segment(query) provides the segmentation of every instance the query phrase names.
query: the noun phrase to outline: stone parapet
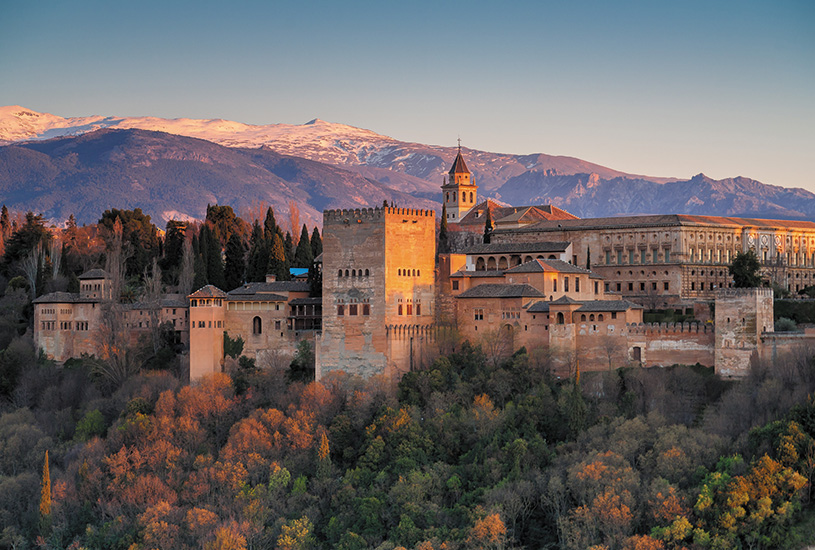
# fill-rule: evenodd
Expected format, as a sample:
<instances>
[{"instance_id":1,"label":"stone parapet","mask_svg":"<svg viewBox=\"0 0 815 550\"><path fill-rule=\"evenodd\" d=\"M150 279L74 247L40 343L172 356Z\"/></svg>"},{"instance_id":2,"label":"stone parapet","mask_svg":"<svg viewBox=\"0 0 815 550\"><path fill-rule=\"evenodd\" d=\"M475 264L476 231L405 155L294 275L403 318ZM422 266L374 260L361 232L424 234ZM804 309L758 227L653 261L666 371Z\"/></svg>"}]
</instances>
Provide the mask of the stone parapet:
<instances>
[{"instance_id":1,"label":"stone parapet","mask_svg":"<svg viewBox=\"0 0 815 550\"><path fill-rule=\"evenodd\" d=\"M648 335L655 334L684 333L692 333L713 334L715 330L713 325L708 323L685 322L683 323L650 323L626 324L629 334L641 334Z\"/></svg>"}]
</instances>

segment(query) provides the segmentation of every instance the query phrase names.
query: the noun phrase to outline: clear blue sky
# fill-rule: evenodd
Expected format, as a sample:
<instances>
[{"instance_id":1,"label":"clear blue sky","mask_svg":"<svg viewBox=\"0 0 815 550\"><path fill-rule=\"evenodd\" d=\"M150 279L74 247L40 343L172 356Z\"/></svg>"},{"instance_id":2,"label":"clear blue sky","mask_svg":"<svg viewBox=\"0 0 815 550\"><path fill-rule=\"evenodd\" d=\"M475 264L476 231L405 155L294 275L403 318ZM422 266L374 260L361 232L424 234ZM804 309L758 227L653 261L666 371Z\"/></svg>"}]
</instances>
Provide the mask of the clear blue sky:
<instances>
[{"instance_id":1,"label":"clear blue sky","mask_svg":"<svg viewBox=\"0 0 815 550\"><path fill-rule=\"evenodd\" d=\"M222 118L253 124L302 123L315 117L366 128L407 141L453 146L460 135L464 146L498 152L572 155L621 170L657 176L689 177L702 171L715 179L743 175L768 183L815 189L815 1L611 1L503 2L277 1L229 2L0 0L0 105L15 104L63 116L99 115Z\"/></svg>"}]
</instances>

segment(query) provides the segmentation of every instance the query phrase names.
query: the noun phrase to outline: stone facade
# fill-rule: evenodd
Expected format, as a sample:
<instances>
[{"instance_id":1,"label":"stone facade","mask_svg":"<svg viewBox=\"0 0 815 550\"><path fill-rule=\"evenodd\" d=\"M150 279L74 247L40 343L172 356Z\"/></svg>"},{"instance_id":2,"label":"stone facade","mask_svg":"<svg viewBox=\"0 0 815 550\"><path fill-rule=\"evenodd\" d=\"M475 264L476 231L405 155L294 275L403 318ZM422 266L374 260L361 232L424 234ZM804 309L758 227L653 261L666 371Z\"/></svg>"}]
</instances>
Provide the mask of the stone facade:
<instances>
[{"instance_id":1,"label":"stone facade","mask_svg":"<svg viewBox=\"0 0 815 550\"><path fill-rule=\"evenodd\" d=\"M763 344L762 337L765 333L772 333L774 329L773 308L773 291L769 288L752 288L748 289L722 289L716 294L715 311L716 336L715 357L716 373L724 377L742 377L747 374L752 356L761 356Z\"/></svg>"},{"instance_id":2,"label":"stone facade","mask_svg":"<svg viewBox=\"0 0 815 550\"><path fill-rule=\"evenodd\" d=\"M333 371L344 371L364 376L379 374L395 378L412 368L418 367L423 357L422 349L429 339L435 318L435 213L431 211L387 207L357 210L324 211L323 236L323 304L322 335L317 350L317 378Z\"/></svg>"}]
</instances>

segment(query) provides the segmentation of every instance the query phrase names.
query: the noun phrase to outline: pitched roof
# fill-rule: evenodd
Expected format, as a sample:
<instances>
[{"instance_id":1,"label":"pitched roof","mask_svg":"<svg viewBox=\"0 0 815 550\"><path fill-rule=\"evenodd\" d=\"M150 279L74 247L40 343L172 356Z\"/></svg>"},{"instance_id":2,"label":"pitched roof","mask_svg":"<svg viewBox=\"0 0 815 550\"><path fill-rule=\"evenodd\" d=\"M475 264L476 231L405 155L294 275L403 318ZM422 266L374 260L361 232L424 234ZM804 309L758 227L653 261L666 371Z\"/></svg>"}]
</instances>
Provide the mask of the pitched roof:
<instances>
[{"instance_id":1,"label":"pitched roof","mask_svg":"<svg viewBox=\"0 0 815 550\"><path fill-rule=\"evenodd\" d=\"M459 150L452 166L448 174L453 174L462 173L471 174L465 163L460 150Z\"/></svg>"},{"instance_id":2,"label":"pitched roof","mask_svg":"<svg viewBox=\"0 0 815 550\"><path fill-rule=\"evenodd\" d=\"M566 241L556 241L552 242L531 242L492 243L476 244L462 252L469 255L482 254L501 254L524 253L544 253L565 252L571 243Z\"/></svg>"},{"instance_id":3,"label":"pitched roof","mask_svg":"<svg viewBox=\"0 0 815 550\"><path fill-rule=\"evenodd\" d=\"M34 304L45 303L97 303L102 300L98 298L81 297L79 294L64 292L53 292L41 296L32 301Z\"/></svg>"},{"instance_id":4,"label":"pitched roof","mask_svg":"<svg viewBox=\"0 0 815 550\"><path fill-rule=\"evenodd\" d=\"M643 309L643 306L626 300L596 300L592 301L586 302L576 311L587 312L611 312L626 311L630 309Z\"/></svg>"},{"instance_id":5,"label":"pitched roof","mask_svg":"<svg viewBox=\"0 0 815 550\"><path fill-rule=\"evenodd\" d=\"M807 221L779 220L678 214L659 215L628 216L580 219L547 220L519 229L499 229L495 231L518 232L551 231L616 228L628 228L679 226L744 226L769 229L774 228L779 229L788 228L815 229L815 222Z\"/></svg>"},{"instance_id":6,"label":"pitched roof","mask_svg":"<svg viewBox=\"0 0 815 550\"><path fill-rule=\"evenodd\" d=\"M522 222L530 225L543 220L565 220L580 219L568 212L552 205L535 205L514 207L491 199L487 199L473 207L456 225L475 225L479 224L483 226L486 208L489 208L492 221L496 227L502 224L518 223Z\"/></svg>"},{"instance_id":7,"label":"pitched roof","mask_svg":"<svg viewBox=\"0 0 815 550\"><path fill-rule=\"evenodd\" d=\"M475 286L457 296L457 298L506 298L529 297L544 297L542 293L533 287L527 284L499 284L489 283Z\"/></svg>"},{"instance_id":8,"label":"pitched roof","mask_svg":"<svg viewBox=\"0 0 815 550\"><path fill-rule=\"evenodd\" d=\"M247 283L229 292L227 296L230 301L276 301L283 302L287 301L287 297L278 293L297 292L309 292L310 286L308 282L302 281L275 281L271 282L259 282Z\"/></svg>"},{"instance_id":9,"label":"pitched roof","mask_svg":"<svg viewBox=\"0 0 815 550\"><path fill-rule=\"evenodd\" d=\"M77 277L81 280L90 279L104 279L108 278L107 272L102 269L96 268L85 272Z\"/></svg>"},{"instance_id":10,"label":"pitched roof","mask_svg":"<svg viewBox=\"0 0 815 550\"><path fill-rule=\"evenodd\" d=\"M228 295L225 292L211 284L209 284L199 289L190 295L189 298L224 298Z\"/></svg>"},{"instance_id":11,"label":"pitched roof","mask_svg":"<svg viewBox=\"0 0 815 550\"><path fill-rule=\"evenodd\" d=\"M534 313L549 313L549 302L541 300L534 303L527 308L527 312Z\"/></svg>"},{"instance_id":12,"label":"pitched roof","mask_svg":"<svg viewBox=\"0 0 815 550\"><path fill-rule=\"evenodd\" d=\"M460 270L450 275L451 278L471 277L482 278L503 277L505 271L501 270L492 270L476 271Z\"/></svg>"},{"instance_id":13,"label":"pitched roof","mask_svg":"<svg viewBox=\"0 0 815 550\"><path fill-rule=\"evenodd\" d=\"M318 305L322 304L322 297L309 297L307 298L296 298L289 301L289 305Z\"/></svg>"},{"instance_id":14,"label":"pitched roof","mask_svg":"<svg viewBox=\"0 0 815 550\"><path fill-rule=\"evenodd\" d=\"M549 303L552 304L560 304L558 305L567 304L578 304L582 303L569 297L564 295L557 299Z\"/></svg>"}]
</instances>

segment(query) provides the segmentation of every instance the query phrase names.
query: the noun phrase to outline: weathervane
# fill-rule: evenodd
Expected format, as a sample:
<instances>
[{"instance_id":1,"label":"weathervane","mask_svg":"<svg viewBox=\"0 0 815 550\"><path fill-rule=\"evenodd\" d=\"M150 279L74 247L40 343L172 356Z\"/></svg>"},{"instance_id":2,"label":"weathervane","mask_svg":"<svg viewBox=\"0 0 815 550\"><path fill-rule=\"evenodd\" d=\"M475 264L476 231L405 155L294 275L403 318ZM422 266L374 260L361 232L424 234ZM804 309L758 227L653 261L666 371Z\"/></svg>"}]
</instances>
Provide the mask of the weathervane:
<instances>
[{"instance_id":1,"label":"weathervane","mask_svg":"<svg viewBox=\"0 0 815 550\"><path fill-rule=\"evenodd\" d=\"M461 141L460 136L457 140L458 144L458 151L460 154L461 150Z\"/></svg>"}]
</instances>

